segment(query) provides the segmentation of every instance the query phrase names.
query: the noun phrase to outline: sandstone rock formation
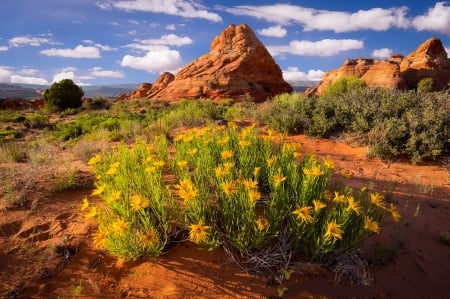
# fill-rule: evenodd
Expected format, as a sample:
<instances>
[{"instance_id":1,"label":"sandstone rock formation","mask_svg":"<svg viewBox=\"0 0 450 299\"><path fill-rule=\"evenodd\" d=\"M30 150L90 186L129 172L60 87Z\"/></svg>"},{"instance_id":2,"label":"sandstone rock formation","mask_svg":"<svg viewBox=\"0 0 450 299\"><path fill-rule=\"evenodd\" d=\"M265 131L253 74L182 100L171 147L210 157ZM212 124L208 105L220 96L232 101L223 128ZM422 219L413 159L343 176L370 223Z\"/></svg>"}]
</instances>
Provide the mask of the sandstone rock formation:
<instances>
[{"instance_id":1,"label":"sandstone rock formation","mask_svg":"<svg viewBox=\"0 0 450 299\"><path fill-rule=\"evenodd\" d=\"M258 39L249 26L244 25L230 25L211 42L210 52L193 61L180 70L172 81L165 87L150 92L144 96L155 99L175 100L187 98L206 98L210 99L231 98L239 101L249 99L259 102L277 94L292 91L292 87L283 79L281 70L265 47Z\"/></svg>"},{"instance_id":2,"label":"sandstone rock formation","mask_svg":"<svg viewBox=\"0 0 450 299\"><path fill-rule=\"evenodd\" d=\"M430 77L434 79L436 89L441 89L446 87L450 80L450 59L448 58L448 54L442 44L441 40L437 38L430 38L402 60L400 64L400 68L403 77L406 81L409 88L415 88L420 80L424 78Z\"/></svg>"},{"instance_id":3,"label":"sandstone rock formation","mask_svg":"<svg viewBox=\"0 0 450 299\"><path fill-rule=\"evenodd\" d=\"M430 77L434 79L436 89L441 89L447 86L450 81L450 61L444 48L441 41L437 38L430 38L422 44L414 51L405 57L399 54L395 54L388 60L377 60L364 58L354 59L349 59L338 69L327 72L323 77L321 82L317 85L304 92L308 95L321 95L328 86L341 78L351 76L358 77L364 80L368 86L376 86L385 88L412 89L416 88L419 81L424 78Z\"/></svg>"}]
</instances>

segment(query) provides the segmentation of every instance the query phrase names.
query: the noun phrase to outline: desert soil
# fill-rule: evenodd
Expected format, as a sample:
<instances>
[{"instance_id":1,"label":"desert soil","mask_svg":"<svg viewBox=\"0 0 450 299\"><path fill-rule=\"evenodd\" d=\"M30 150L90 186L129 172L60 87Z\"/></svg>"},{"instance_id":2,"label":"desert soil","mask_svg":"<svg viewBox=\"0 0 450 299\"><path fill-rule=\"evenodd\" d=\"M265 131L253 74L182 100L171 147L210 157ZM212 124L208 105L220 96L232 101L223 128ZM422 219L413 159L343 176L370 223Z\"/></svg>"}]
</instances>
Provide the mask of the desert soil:
<instances>
[{"instance_id":1,"label":"desert soil","mask_svg":"<svg viewBox=\"0 0 450 299\"><path fill-rule=\"evenodd\" d=\"M211 252L187 242L174 245L169 252L157 260L145 260L123 263L105 253L95 250L89 238L96 225L86 220L79 210L81 199L92 192L92 176L86 166L80 164L81 173L91 184L76 190L49 194L42 190L36 190L38 200L29 201L24 207L2 208L0 212L0 294L8 298L244 298L276 298L281 290L285 291L283 298L349 297L386 298L450 298L450 247L440 240L441 233L450 232L450 169L443 163L415 165L405 162L386 163L379 160L366 159L366 147L353 147L338 141L313 139L303 136L295 136L290 138L303 144L303 152L334 159L337 171L336 180L344 180L344 184L357 188L368 186L378 191L391 193L393 202L398 205L403 217L397 226L388 220L380 234L368 238L362 245L362 253L368 262L374 280L371 286L357 286L344 279L339 284L334 283L335 274L328 270L295 272L288 281L280 285L270 284L267 278L244 274L219 250Z\"/></svg>"}]
</instances>

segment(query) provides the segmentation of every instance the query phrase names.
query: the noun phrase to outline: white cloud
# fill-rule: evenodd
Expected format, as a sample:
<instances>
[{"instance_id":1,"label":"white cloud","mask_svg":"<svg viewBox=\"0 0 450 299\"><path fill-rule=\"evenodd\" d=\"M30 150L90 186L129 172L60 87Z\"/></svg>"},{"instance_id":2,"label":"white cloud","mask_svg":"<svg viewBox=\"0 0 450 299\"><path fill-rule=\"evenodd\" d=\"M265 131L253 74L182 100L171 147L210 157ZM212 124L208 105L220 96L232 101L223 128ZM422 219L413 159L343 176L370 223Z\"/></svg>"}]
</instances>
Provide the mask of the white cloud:
<instances>
[{"instance_id":1,"label":"white cloud","mask_svg":"<svg viewBox=\"0 0 450 299\"><path fill-rule=\"evenodd\" d=\"M360 49L364 47L364 43L362 41L351 39L325 39L320 41L292 40L288 45L274 46L269 46L267 47L269 51L273 56L277 56L286 54L304 56L332 56L340 53L346 51L351 50Z\"/></svg>"},{"instance_id":2,"label":"white cloud","mask_svg":"<svg viewBox=\"0 0 450 299\"><path fill-rule=\"evenodd\" d=\"M172 71L176 70L182 66L183 62L179 52L175 50L168 50L156 51L149 51L146 55L142 57L129 55L124 56L121 62L121 66L129 67L134 69L143 70L147 71L151 73L158 73L166 71Z\"/></svg>"},{"instance_id":3,"label":"white cloud","mask_svg":"<svg viewBox=\"0 0 450 299\"><path fill-rule=\"evenodd\" d=\"M408 8L404 6L384 9L380 8L374 8L367 10L360 10L356 12L350 12L322 10L287 4L273 4L275 5L255 6L248 5L244 6L237 6L230 8L225 8L226 11L234 15L247 16L265 20L269 22L284 25L299 24L303 26L305 31L320 30L329 30L337 32L349 32L363 30L385 31L393 27L402 28L407 28L411 22L406 16Z\"/></svg>"},{"instance_id":4,"label":"white cloud","mask_svg":"<svg viewBox=\"0 0 450 299\"><path fill-rule=\"evenodd\" d=\"M391 57L393 53L393 50L388 48L383 48L379 49L375 49L372 53L372 57L379 59L386 59Z\"/></svg>"},{"instance_id":5,"label":"white cloud","mask_svg":"<svg viewBox=\"0 0 450 299\"><path fill-rule=\"evenodd\" d=\"M281 26L279 25L275 26L273 26L256 31L261 35L271 37L277 37L281 38L286 36L287 32L288 31Z\"/></svg>"},{"instance_id":6,"label":"white cloud","mask_svg":"<svg viewBox=\"0 0 450 299\"><path fill-rule=\"evenodd\" d=\"M58 82L64 79L70 79L76 84L80 86L86 86L90 85L89 83L85 83L81 82L79 77L77 77L74 71L64 71L59 73L58 73L53 76L53 83Z\"/></svg>"},{"instance_id":7,"label":"white cloud","mask_svg":"<svg viewBox=\"0 0 450 299\"><path fill-rule=\"evenodd\" d=\"M37 77L33 77L17 75L12 75L11 78L11 83L31 84L46 85L50 84L49 83L46 79Z\"/></svg>"},{"instance_id":8,"label":"white cloud","mask_svg":"<svg viewBox=\"0 0 450 299\"><path fill-rule=\"evenodd\" d=\"M293 85L298 85L300 82L305 81L320 81L325 73L324 71L320 70L310 70L306 73L301 71L296 67L289 67L285 70L283 70L283 76L284 80Z\"/></svg>"},{"instance_id":9,"label":"white cloud","mask_svg":"<svg viewBox=\"0 0 450 299\"><path fill-rule=\"evenodd\" d=\"M0 66L0 82L9 83L11 83L11 79L12 73L9 68L9 67Z\"/></svg>"},{"instance_id":10,"label":"white cloud","mask_svg":"<svg viewBox=\"0 0 450 299\"><path fill-rule=\"evenodd\" d=\"M6 46L0 46L0 52L3 51L7 51L9 48Z\"/></svg>"},{"instance_id":11,"label":"white cloud","mask_svg":"<svg viewBox=\"0 0 450 299\"><path fill-rule=\"evenodd\" d=\"M90 74L91 76L98 77L121 78L124 78L124 74L123 73L119 71L105 70L100 67L95 67L91 69Z\"/></svg>"},{"instance_id":12,"label":"white cloud","mask_svg":"<svg viewBox=\"0 0 450 299\"><path fill-rule=\"evenodd\" d=\"M176 30L176 25L174 24L169 24L164 28L167 30Z\"/></svg>"},{"instance_id":13,"label":"white cloud","mask_svg":"<svg viewBox=\"0 0 450 299\"><path fill-rule=\"evenodd\" d=\"M443 33L443 34L450 35L450 6L447 6L447 2L437 2L434 7L430 8L424 15L417 16L413 19L412 23L415 28L420 31L431 31Z\"/></svg>"},{"instance_id":14,"label":"white cloud","mask_svg":"<svg viewBox=\"0 0 450 299\"><path fill-rule=\"evenodd\" d=\"M100 53L99 48L91 46L85 46L79 45L72 49L61 49L53 48L45 50L42 50L40 53L47 56L55 56L71 58L99 58L101 57Z\"/></svg>"},{"instance_id":15,"label":"white cloud","mask_svg":"<svg viewBox=\"0 0 450 299\"><path fill-rule=\"evenodd\" d=\"M32 76L38 74L39 74L39 70L35 69L27 68L25 68L21 70L20 73L27 76Z\"/></svg>"},{"instance_id":16,"label":"white cloud","mask_svg":"<svg viewBox=\"0 0 450 299\"><path fill-rule=\"evenodd\" d=\"M162 35L159 39L135 40L135 43L129 44L124 47L147 51L158 50L166 50L169 48L166 46L174 46L179 47L184 45L188 45L194 43L190 37L181 37L174 34Z\"/></svg>"},{"instance_id":17,"label":"white cloud","mask_svg":"<svg viewBox=\"0 0 450 299\"><path fill-rule=\"evenodd\" d=\"M53 45L58 44L49 39L44 37L39 37L29 35L25 36L19 36L9 39L9 42L10 46L14 47L31 46L40 46L44 44L49 44Z\"/></svg>"},{"instance_id":18,"label":"white cloud","mask_svg":"<svg viewBox=\"0 0 450 299\"><path fill-rule=\"evenodd\" d=\"M96 5L102 9L113 9L113 8L130 12L131 11L139 11L155 13L161 13L189 18L199 18L209 20L215 22L221 22L222 18L217 14L208 11L206 7L194 0L124 0L120 1L108 1L98 2Z\"/></svg>"}]
</instances>

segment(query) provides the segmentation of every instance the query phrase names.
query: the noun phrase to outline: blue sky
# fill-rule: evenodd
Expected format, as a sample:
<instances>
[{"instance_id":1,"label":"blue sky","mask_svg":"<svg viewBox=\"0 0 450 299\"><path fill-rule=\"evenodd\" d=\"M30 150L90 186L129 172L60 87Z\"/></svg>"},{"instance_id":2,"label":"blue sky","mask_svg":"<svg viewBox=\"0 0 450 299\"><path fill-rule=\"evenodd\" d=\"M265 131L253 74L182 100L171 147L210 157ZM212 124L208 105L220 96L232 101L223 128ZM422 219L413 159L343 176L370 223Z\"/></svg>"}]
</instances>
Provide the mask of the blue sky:
<instances>
[{"instance_id":1,"label":"blue sky","mask_svg":"<svg viewBox=\"0 0 450 299\"><path fill-rule=\"evenodd\" d=\"M0 82L15 83L48 84L68 77L80 85L90 85L153 82L162 71L175 72L186 64L209 51L210 42L228 25L246 23L253 29L272 54L283 71L284 78L291 83L301 80L318 80L325 71L339 67L346 58L371 57L382 59L396 53L406 55L431 36L439 37L450 53L450 2L392 0L388 1L262 1L136 0L2 0L0 7Z\"/></svg>"}]
</instances>

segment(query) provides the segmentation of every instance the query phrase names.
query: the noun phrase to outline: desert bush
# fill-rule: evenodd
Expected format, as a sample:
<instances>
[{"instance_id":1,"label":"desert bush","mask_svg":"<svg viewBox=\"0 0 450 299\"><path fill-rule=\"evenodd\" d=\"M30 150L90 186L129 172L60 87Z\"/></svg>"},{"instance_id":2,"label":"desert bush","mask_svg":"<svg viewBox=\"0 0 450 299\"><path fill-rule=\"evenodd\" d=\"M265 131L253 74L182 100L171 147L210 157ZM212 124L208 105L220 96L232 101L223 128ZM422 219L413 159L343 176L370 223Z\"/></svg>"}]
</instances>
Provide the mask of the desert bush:
<instances>
[{"instance_id":1,"label":"desert bush","mask_svg":"<svg viewBox=\"0 0 450 299\"><path fill-rule=\"evenodd\" d=\"M39 113L35 113L27 115L26 116L24 121L24 125L29 128L42 128L48 125L49 125L49 115L47 114L41 113L37 112Z\"/></svg>"},{"instance_id":2,"label":"desert bush","mask_svg":"<svg viewBox=\"0 0 450 299\"><path fill-rule=\"evenodd\" d=\"M63 79L62 81L56 82L51 85L49 89L46 89L43 95L44 104L46 108L51 110L55 109L60 110L64 110L70 108L77 108L82 106L82 98L84 94L83 90L70 79Z\"/></svg>"},{"instance_id":3,"label":"desert bush","mask_svg":"<svg viewBox=\"0 0 450 299\"><path fill-rule=\"evenodd\" d=\"M235 103L232 105L227 106L223 116L226 120L230 121L234 120L238 120L247 118L254 119L258 118L256 115L255 111L257 110L257 107L255 103L250 101L244 101L246 102Z\"/></svg>"},{"instance_id":4,"label":"desert bush","mask_svg":"<svg viewBox=\"0 0 450 299\"><path fill-rule=\"evenodd\" d=\"M344 77L339 79L335 82L331 84L324 90L323 94L329 96L333 96L348 92L348 91L359 88L366 87L367 85L363 79L357 77L353 77L349 76L351 77Z\"/></svg>"},{"instance_id":5,"label":"desert bush","mask_svg":"<svg viewBox=\"0 0 450 299\"><path fill-rule=\"evenodd\" d=\"M396 222L400 216L394 205L387 206L381 194L364 189L357 191L347 188L332 189L330 182L334 166L332 161L320 159L310 155L301 158L297 145L283 140L282 136L269 129L265 134L253 126L240 129L233 122L228 126L212 126L193 128L174 136L174 153L169 154L169 143L165 137L160 137L150 144L139 140L132 148L122 145L111 152L94 156L89 162L98 178L93 195L99 195L104 201L105 208L92 204L89 199L84 199L82 208L87 211L87 216L95 218L100 227L94 235L94 244L114 254L126 258L136 258L143 255L158 256L175 235L186 229L190 241L213 249L221 246L234 257L236 262L249 265L256 256L265 260L264 270L276 271L283 263L286 271L292 261L289 257L314 259L327 254L337 254L355 247L364 239L374 233L379 233L382 220L390 213ZM175 182L164 175L169 173L175 175ZM287 257L282 262L273 257Z\"/></svg>"},{"instance_id":6,"label":"desert bush","mask_svg":"<svg viewBox=\"0 0 450 299\"><path fill-rule=\"evenodd\" d=\"M273 129L290 134L293 133L301 133L307 129L311 122L311 106L312 104L310 99L298 93L294 93L292 94L283 94L275 96L271 101L264 103L258 112L257 119L262 122L263 122Z\"/></svg>"},{"instance_id":7,"label":"desert bush","mask_svg":"<svg viewBox=\"0 0 450 299\"><path fill-rule=\"evenodd\" d=\"M28 159L28 154L26 149L23 144L13 140L11 140L4 142L0 143L0 159L4 162L24 162Z\"/></svg>"},{"instance_id":8,"label":"desert bush","mask_svg":"<svg viewBox=\"0 0 450 299\"><path fill-rule=\"evenodd\" d=\"M417 87L417 91L420 92L430 92L434 91L435 87L435 83L433 78L427 77L429 78L424 78L419 81Z\"/></svg>"},{"instance_id":9,"label":"desert bush","mask_svg":"<svg viewBox=\"0 0 450 299\"><path fill-rule=\"evenodd\" d=\"M91 110L100 110L104 109L106 110L110 109L112 105L112 101L110 99L102 97L95 97L90 101L89 101L85 104L85 108Z\"/></svg>"}]
</instances>

